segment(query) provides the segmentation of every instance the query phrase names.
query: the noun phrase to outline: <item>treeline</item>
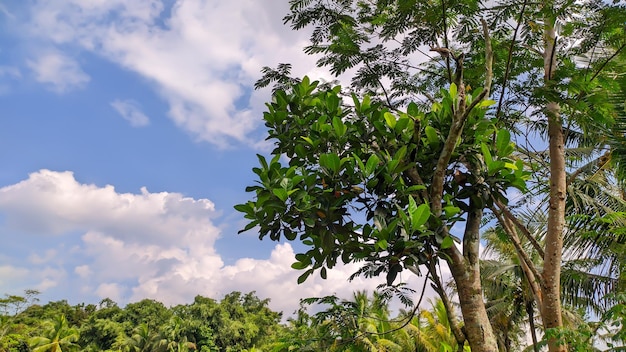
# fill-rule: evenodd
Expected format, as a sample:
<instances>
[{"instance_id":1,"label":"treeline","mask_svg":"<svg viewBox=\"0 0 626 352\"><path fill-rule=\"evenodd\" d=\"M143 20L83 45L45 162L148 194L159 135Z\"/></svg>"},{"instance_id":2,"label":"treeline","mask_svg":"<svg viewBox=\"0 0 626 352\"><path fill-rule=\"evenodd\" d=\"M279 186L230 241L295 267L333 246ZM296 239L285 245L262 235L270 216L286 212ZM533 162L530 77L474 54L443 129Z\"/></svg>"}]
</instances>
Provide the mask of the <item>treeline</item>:
<instances>
[{"instance_id":1,"label":"treeline","mask_svg":"<svg viewBox=\"0 0 626 352\"><path fill-rule=\"evenodd\" d=\"M369 297L365 292L356 292L351 300L341 300L334 296L305 300L294 316L281 324L282 314L268 308L269 299L259 299L254 292L248 293L232 292L219 301L198 295L192 303L167 307L157 300L146 299L121 307L110 299L104 299L98 304L83 304L71 305L65 300L38 305L36 291L28 291L22 296L7 296L0 300L0 351L22 352L115 351L436 351L452 351L455 341L449 327L446 311L440 301L434 302L431 309L415 313L401 311L397 317L391 318L387 301L379 293ZM318 305L317 314L309 313L312 304Z\"/></svg>"},{"instance_id":2,"label":"treeline","mask_svg":"<svg viewBox=\"0 0 626 352\"><path fill-rule=\"evenodd\" d=\"M268 300L259 299L254 293L243 294L239 292L230 293L220 301L198 295L191 304L179 305L168 308L163 303L150 299L128 304L123 308L110 299L104 299L98 305L90 304L71 305L65 300L40 305L36 304L31 291L24 296L8 296L2 300L3 313L0 328L0 351L24 352L29 351L190 351L241 351L270 345L284 329L280 324L281 314L268 308Z\"/></svg>"},{"instance_id":3,"label":"treeline","mask_svg":"<svg viewBox=\"0 0 626 352\"><path fill-rule=\"evenodd\" d=\"M157 300L146 299L121 307L110 299L104 299L98 304L83 304L71 305L65 300L39 305L37 298L38 292L30 290L22 296L6 296L0 300L0 352L142 351L165 352L200 351L265 351L276 352L299 351L369 351L470 352L470 344L458 345L450 324L451 318L460 318L454 311L451 316L441 300L420 299L413 309L390 313L388 295L384 290L379 293L356 292L350 299L340 299L334 296L303 299L298 310L285 321L280 313L268 308L269 299L261 299L253 293L231 292L220 301L197 295L192 303L167 307ZM560 337L567 342L571 351L624 350L626 304L617 303L598 321L592 321L581 311L569 308L566 312L568 326ZM491 323L498 338L498 350L502 352L540 350L547 345L548 335L530 337L533 320L523 319L524 304L509 305L504 297L492 298L488 302ZM619 295L622 303L626 297Z\"/></svg>"}]
</instances>

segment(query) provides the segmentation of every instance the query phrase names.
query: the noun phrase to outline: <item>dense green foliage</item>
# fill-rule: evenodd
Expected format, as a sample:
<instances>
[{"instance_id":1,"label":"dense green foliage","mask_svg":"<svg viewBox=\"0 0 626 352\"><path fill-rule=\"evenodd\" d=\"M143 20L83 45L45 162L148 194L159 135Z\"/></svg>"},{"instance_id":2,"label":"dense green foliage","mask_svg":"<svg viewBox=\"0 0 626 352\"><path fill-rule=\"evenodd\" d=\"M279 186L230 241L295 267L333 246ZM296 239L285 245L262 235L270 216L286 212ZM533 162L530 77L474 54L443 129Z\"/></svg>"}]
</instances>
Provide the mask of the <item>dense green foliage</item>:
<instances>
[{"instance_id":1,"label":"dense green foliage","mask_svg":"<svg viewBox=\"0 0 626 352\"><path fill-rule=\"evenodd\" d=\"M161 302L146 299L121 308L107 298L98 305L70 305L65 300L39 305L20 296L11 296L12 303L6 305L19 310L3 311L0 340L0 352L55 351L275 351L414 351L433 352L450 351L455 340L447 323L447 313L440 301L432 302L432 309L401 313L391 318L387 297L377 294L370 296L365 292L357 292L350 300L341 300L334 296L304 299L299 310L283 324L278 323L281 315L267 308L268 300L261 300L252 293L244 294L233 292L219 301L197 295L193 303L166 308ZM23 303L20 309L17 302ZM441 345L449 346L442 350Z\"/></svg>"},{"instance_id":2,"label":"dense green foliage","mask_svg":"<svg viewBox=\"0 0 626 352\"><path fill-rule=\"evenodd\" d=\"M220 302L198 295L192 304L178 305L168 308L158 301L147 299L121 307L109 299L102 300L99 305L70 305L66 300L39 305L21 296L9 296L2 301L4 308L0 317L0 351L23 352L29 351L44 352L79 351L241 351L254 348L266 349L284 328L279 325L281 314L268 309L268 300L259 299L254 293L245 294L234 292L225 296Z\"/></svg>"},{"instance_id":3,"label":"dense green foliage","mask_svg":"<svg viewBox=\"0 0 626 352\"><path fill-rule=\"evenodd\" d=\"M233 292L220 301L198 296L189 304L167 307L155 300L143 300L121 308L107 298L97 305L71 305L64 301L50 302L41 306L33 300L24 300L22 296L12 296L4 301L11 301L1 315L0 336L0 352L61 351L246 351L284 352L293 351L343 351L454 352L456 342L450 326L448 311L441 300L432 300L411 311L401 311L394 315L390 314L388 297L377 293L356 292L350 299L340 299L334 296L304 299L299 309L283 323L279 322L281 314L267 309L268 300L261 300L252 293L244 294ZM560 334L570 342L578 340L578 350L589 350L589 344L602 340L610 346L623 338L626 313L623 297L615 297L623 303L614 306L599 322L592 324L577 320L579 331L569 330ZM519 331L519 324L498 329L504 351L518 351L528 347L528 342ZM502 304L495 299L491 301L495 310L492 316L497 327L511 312L500 309ZM612 324L615 327L609 335L602 329ZM510 309L524 309L523 305L517 307L505 304ZM545 338L537 342L538 346L546 343ZM464 345L464 351L470 352L469 345ZM494 298L494 291L490 291L489 297ZM514 293L505 300L516 298Z\"/></svg>"},{"instance_id":4,"label":"dense green foliage","mask_svg":"<svg viewBox=\"0 0 626 352\"><path fill-rule=\"evenodd\" d=\"M256 87L275 85L264 119L275 148L270 159L259 156L256 185L249 187L253 200L235 207L250 221L243 231L258 228L261 238L296 240L309 247L297 254L292 268L304 271L297 282L301 283L317 270L323 279L338 262L363 264L355 275L373 276L386 275L388 285L394 288L399 271L425 272L449 312L453 307L435 267L440 261L448 264L458 295L464 327L450 314L448 318L459 352L467 341L476 352L514 349L528 323L532 334L539 327L551 352L591 348L593 335L604 327L599 323L592 327L583 323L585 314L602 317L621 310L618 292L624 292L623 256L626 203L624 188L625 107L626 6L620 1L400 0L292 0L284 22L296 30L310 28L310 45L304 48L305 53L318 55L318 65L337 75L351 72L350 84L343 87L290 77L291 64L280 64L276 70L266 67ZM481 234L497 257L484 262L479 260Z\"/></svg>"}]
</instances>

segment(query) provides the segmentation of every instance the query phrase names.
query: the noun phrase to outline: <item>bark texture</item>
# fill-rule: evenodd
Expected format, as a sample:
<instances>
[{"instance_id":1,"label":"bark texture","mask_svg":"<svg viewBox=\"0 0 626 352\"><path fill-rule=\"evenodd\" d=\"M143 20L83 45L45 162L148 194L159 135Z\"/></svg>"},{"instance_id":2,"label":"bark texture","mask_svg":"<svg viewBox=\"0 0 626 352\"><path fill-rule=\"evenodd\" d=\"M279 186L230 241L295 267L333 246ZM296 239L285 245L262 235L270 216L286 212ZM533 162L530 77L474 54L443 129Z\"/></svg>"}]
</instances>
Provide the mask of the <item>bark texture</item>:
<instances>
[{"instance_id":1,"label":"bark texture","mask_svg":"<svg viewBox=\"0 0 626 352\"><path fill-rule=\"evenodd\" d=\"M542 318L545 329L559 329L563 327L561 309L560 286L560 278L563 244L563 233L565 221L565 206L567 181L566 176L565 151L563 126L559 103L550 101L546 106L545 111L548 121L549 152L550 158L550 186L547 233L546 232L543 272L544 292L541 306ZM556 50L557 38L555 28L555 20L551 18L546 18L544 36L545 45L544 58L545 84L549 87L557 65ZM553 337L549 342L549 352L563 352L567 351L567 346L559 343ZM546 0L545 5L551 7L551 1Z\"/></svg>"},{"instance_id":2,"label":"bark texture","mask_svg":"<svg viewBox=\"0 0 626 352\"><path fill-rule=\"evenodd\" d=\"M456 285L464 322L464 331L470 345L472 352L498 352L497 340L492 328L485 306L480 278L479 257L479 237L480 224L483 213L482 209L475 209L470 202L470 206L474 209L469 212L463 240L463 253L459 252L455 246L445 251L449 258L449 266Z\"/></svg>"}]
</instances>

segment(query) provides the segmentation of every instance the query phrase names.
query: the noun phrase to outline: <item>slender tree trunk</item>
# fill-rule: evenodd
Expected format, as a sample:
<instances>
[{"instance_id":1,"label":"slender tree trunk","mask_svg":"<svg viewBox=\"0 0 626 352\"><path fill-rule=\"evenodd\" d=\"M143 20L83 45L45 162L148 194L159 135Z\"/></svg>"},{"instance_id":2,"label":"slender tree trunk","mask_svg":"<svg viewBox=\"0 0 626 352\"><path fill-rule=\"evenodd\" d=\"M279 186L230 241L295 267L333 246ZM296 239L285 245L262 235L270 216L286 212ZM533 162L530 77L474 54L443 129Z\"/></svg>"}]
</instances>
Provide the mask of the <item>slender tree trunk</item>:
<instances>
[{"instance_id":1,"label":"slender tree trunk","mask_svg":"<svg viewBox=\"0 0 626 352\"><path fill-rule=\"evenodd\" d=\"M460 304L464 322L464 331L470 345L472 352L498 352L497 340L493 331L486 309L483 297L480 275L479 261L480 225L483 213L482 209L474 206L470 200L471 210L468 215L463 241L463 254L454 247L447 249L446 253L449 257L448 262L451 272L456 284Z\"/></svg>"},{"instance_id":2,"label":"slender tree trunk","mask_svg":"<svg viewBox=\"0 0 626 352\"><path fill-rule=\"evenodd\" d=\"M560 277L563 243L563 233L565 220L566 174L563 125L559 104L555 102L548 102L545 109L548 122L549 152L550 158L550 186L547 233L546 232L543 272L544 286L543 303L541 307L543 324L545 329L558 329L562 328L560 289ZM556 68L556 46L557 38L554 26L555 18L545 18L544 42L545 40L544 60L545 82L549 86ZM548 344L550 352L565 352L567 349L566 345L559 344L553 337ZM552 6L551 0L545 0L544 6Z\"/></svg>"},{"instance_id":3,"label":"slender tree trunk","mask_svg":"<svg viewBox=\"0 0 626 352\"><path fill-rule=\"evenodd\" d=\"M536 329L534 319L534 311L533 307L532 302L528 302L527 304L526 302L526 311L528 316L529 322L529 327L530 329L533 346L533 351L535 352L539 352L538 342L536 334Z\"/></svg>"}]
</instances>

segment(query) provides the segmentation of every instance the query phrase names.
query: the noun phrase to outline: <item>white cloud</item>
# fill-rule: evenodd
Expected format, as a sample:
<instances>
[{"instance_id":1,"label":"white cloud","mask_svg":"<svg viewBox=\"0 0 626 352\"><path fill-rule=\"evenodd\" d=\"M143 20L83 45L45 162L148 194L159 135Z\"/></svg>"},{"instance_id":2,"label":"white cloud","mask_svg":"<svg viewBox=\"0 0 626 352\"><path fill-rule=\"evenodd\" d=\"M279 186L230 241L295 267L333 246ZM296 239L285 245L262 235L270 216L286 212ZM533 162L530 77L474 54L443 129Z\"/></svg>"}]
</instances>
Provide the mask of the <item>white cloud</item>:
<instances>
[{"instance_id":1,"label":"white cloud","mask_svg":"<svg viewBox=\"0 0 626 352\"><path fill-rule=\"evenodd\" d=\"M63 54L56 52L43 53L33 60L27 60L28 67L34 72L36 80L49 86L54 91L60 93L64 93L74 89L82 88L89 82L90 78L80 67L75 60Z\"/></svg>"},{"instance_id":2,"label":"white cloud","mask_svg":"<svg viewBox=\"0 0 626 352\"><path fill-rule=\"evenodd\" d=\"M169 115L176 124L196 138L224 147L235 141L255 144L249 135L259 125L264 102L268 99L268 91L252 91L252 85L259 76L260 67L267 65L273 66L279 62L297 62L303 67L314 67L314 59L301 53L301 49L305 43L303 34L293 32L282 25L282 17L288 12L288 4L281 2L262 2L250 0L233 2L202 0L176 1L166 16L162 2L155 0L121 1L89 1L69 0L61 1L39 0L32 8L32 12L24 32L59 46L92 51L127 69L139 74L154 84L155 88L170 105Z\"/></svg>"},{"instance_id":3,"label":"white cloud","mask_svg":"<svg viewBox=\"0 0 626 352\"><path fill-rule=\"evenodd\" d=\"M33 254L28 257L29 261L34 264L41 264L49 262L58 256L58 254L57 250L53 249L46 249L43 255Z\"/></svg>"},{"instance_id":4,"label":"white cloud","mask_svg":"<svg viewBox=\"0 0 626 352\"><path fill-rule=\"evenodd\" d=\"M138 103L132 100L121 100L117 99L110 104L123 118L129 122L131 126L136 127L140 127L147 126L150 121L148 117L142 112Z\"/></svg>"},{"instance_id":5,"label":"white cloud","mask_svg":"<svg viewBox=\"0 0 626 352\"><path fill-rule=\"evenodd\" d=\"M0 265L0 285L4 287L10 287L9 283L13 283L26 277L30 274L29 270L27 268L12 266L14 265Z\"/></svg>"},{"instance_id":6,"label":"white cloud","mask_svg":"<svg viewBox=\"0 0 626 352\"><path fill-rule=\"evenodd\" d=\"M124 288L120 285L116 283L101 283L97 288L95 292L99 296L103 298L109 298L114 301L119 301L123 298Z\"/></svg>"},{"instance_id":7,"label":"white cloud","mask_svg":"<svg viewBox=\"0 0 626 352\"><path fill-rule=\"evenodd\" d=\"M176 193L150 193L145 188L136 194L116 192L114 187L109 185L102 187L78 182L72 173L42 170L32 174L24 181L0 188L0 214L6 221L0 224L0 231L20 234L14 240L34 243L53 235L57 247L44 250L32 249L43 254L33 255L28 271L38 289L57 287L65 292L80 292L85 295L74 299L95 301L107 297L123 303L148 297L160 300L168 305L189 302L198 294L218 298L234 290L245 292L256 290L259 296L272 298L271 308L290 314L297 308L300 298L333 294L349 297L354 290L363 289L373 290L383 280L356 280L348 285L346 278L357 269L357 265L339 266L329 272L327 281L315 276L298 286L296 281L301 272L289 268L295 259L292 247L288 244L277 244L267 259L241 258L231 265L225 265L214 244L221 232L212 222L217 213L210 200L188 198ZM8 288L18 278L5 274L0 266L0 280ZM420 287L421 278L407 275L411 287ZM50 261L62 256L64 260Z\"/></svg>"},{"instance_id":8,"label":"white cloud","mask_svg":"<svg viewBox=\"0 0 626 352\"><path fill-rule=\"evenodd\" d=\"M93 273L90 268L89 265L82 265L75 267L74 271L78 276L82 278L86 278L93 274Z\"/></svg>"}]
</instances>

